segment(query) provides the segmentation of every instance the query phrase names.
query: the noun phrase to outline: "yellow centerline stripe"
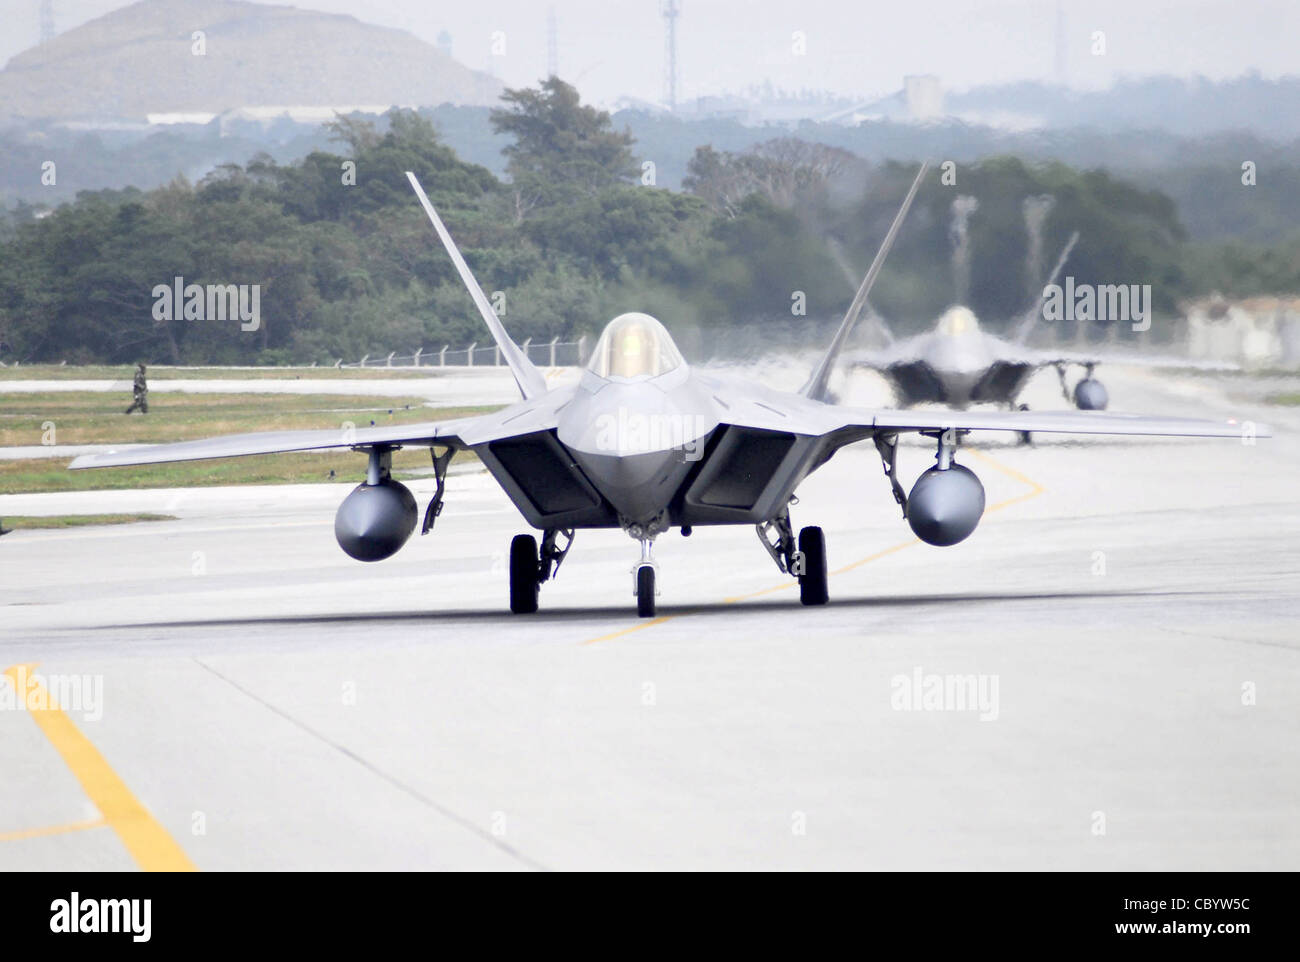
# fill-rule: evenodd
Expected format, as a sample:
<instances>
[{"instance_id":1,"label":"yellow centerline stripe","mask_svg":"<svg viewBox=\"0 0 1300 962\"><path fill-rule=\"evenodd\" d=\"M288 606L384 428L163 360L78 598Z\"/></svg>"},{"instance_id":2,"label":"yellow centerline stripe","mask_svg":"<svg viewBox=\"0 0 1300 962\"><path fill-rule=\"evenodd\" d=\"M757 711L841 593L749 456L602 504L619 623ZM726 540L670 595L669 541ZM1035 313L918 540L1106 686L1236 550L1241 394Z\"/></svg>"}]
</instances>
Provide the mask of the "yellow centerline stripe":
<instances>
[{"instance_id":1,"label":"yellow centerline stripe","mask_svg":"<svg viewBox=\"0 0 1300 962\"><path fill-rule=\"evenodd\" d=\"M965 450L1007 476L1030 487L1030 492L1004 500L986 508L986 514L1036 497L1044 493L1046 489L1023 474L973 449ZM840 575L866 564L907 548L922 543L918 538L911 538L829 572L833 575ZM581 642L585 645L607 641L663 623L679 616L669 614L621 630ZM798 581L791 581L746 594L725 598L722 603L730 604L797 587Z\"/></svg>"},{"instance_id":2,"label":"yellow centerline stripe","mask_svg":"<svg viewBox=\"0 0 1300 962\"><path fill-rule=\"evenodd\" d=\"M658 617L599 637L586 640L581 644L593 644L610 640L663 623L678 616L672 615Z\"/></svg>"},{"instance_id":3,"label":"yellow centerline stripe","mask_svg":"<svg viewBox=\"0 0 1300 962\"><path fill-rule=\"evenodd\" d=\"M101 817L96 819L80 822L0 833L0 843L77 832L107 826L107 820Z\"/></svg>"},{"instance_id":4,"label":"yellow centerline stripe","mask_svg":"<svg viewBox=\"0 0 1300 962\"><path fill-rule=\"evenodd\" d=\"M80 731L32 674L35 664L12 666L4 672L20 698L26 701L33 692L49 707L27 711L78 780L86 794L101 812L105 823L114 831L139 867L145 871L197 871L196 867L177 843L138 800L91 742ZM27 691L19 687L19 672L26 677Z\"/></svg>"},{"instance_id":5,"label":"yellow centerline stripe","mask_svg":"<svg viewBox=\"0 0 1300 962\"><path fill-rule=\"evenodd\" d=\"M1024 494L1007 499L986 508L986 513L998 510L1014 504L1029 500L1042 494L1046 491L1044 487L1023 474L976 450L968 449L970 454L1011 478L1030 487L1030 491Z\"/></svg>"}]
</instances>

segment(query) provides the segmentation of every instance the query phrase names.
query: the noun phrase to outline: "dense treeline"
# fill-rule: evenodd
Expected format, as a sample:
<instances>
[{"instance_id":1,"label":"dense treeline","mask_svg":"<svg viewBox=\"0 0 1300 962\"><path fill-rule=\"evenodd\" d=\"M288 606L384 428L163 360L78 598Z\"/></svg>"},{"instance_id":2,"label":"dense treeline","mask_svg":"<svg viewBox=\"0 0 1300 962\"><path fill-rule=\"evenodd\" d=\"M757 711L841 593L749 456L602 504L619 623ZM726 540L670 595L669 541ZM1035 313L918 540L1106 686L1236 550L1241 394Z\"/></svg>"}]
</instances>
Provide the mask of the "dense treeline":
<instances>
[{"instance_id":1,"label":"dense treeline","mask_svg":"<svg viewBox=\"0 0 1300 962\"><path fill-rule=\"evenodd\" d=\"M843 312L916 168L892 164L874 167L843 150L784 137L739 154L700 147L690 164L686 193L654 187L654 165L644 163L629 132L617 130L607 114L580 104L573 87L551 79L535 89L509 91L491 118L495 134L505 139L506 178L458 158L421 114L394 111L383 130L358 119L340 119L331 129L336 150L318 150L288 165L265 155L219 169L193 185L181 179L158 189L87 192L39 220L20 210L0 226L0 359L186 363L321 362L481 340L480 322L407 184L403 172L415 170L489 294L494 291L517 338L593 333L612 314L636 308L659 315L676 331L766 320L799 327ZM1190 246L1170 198L1099 173L999 159L957 169L955 185L928 178L873 296L875 307L907 328L929 321L955 298L951 204L958 195L977 197L980 208L970 220L969 303L993 327L1027 307L1035 285L1026 268L1025 198L1047 194L1056 199L1043 231L1048 264L1072 229L1083 234L1069 269L1080 283L1152 283L1158 312L1223 275L1204 248ZM242 330L238 320L157 320L154 290L178 277L197 285L259 285L261 319L255 330ZM1262 289L1296 282L1297 260L1282 255L1254 268L1252 282Z\"/></svg>"},{"instance_id":2,"label":"dense treeline","mask_svg":"<svg viewBox=\"0 0 1300 962\"><path fill-rule=\"evenodd\" d=\"M1016 156L1032 164L1061 162L1080 169L1104 168L1123 180L1156 189L1173 198L1191 240L1214 242L1236 239L1251 244L1275 244L1295 234L1300 220L1300 144L1287 129L1260 125L1182 136L1168 132L1156 119L1129 129L1075 122L1058 128L1009 130L952 120L938 123L873 120L854 125L801 120L795 128L760 126L722 117L694 118L630 109L613 114L614 125L632 131L640 157L655 161L657 184L679 190L696 147L708 143L720 151L743 153L785 132L807 142L841 148L877 165L891 158L943 157L967 167L993 157ZM221 119L204 126L82 131L36 121L0 130L0 208L28 204L47 208L73 200L79 191L135 186L148 190L166 183L180 172L196 180L220 162L245 162L263 151L286 165L299 160L312 150L334 150L325 128L283 118L267 123ZM490 107L441 105L419 109L462 160L484 166L505 178L509 135L493 130ZM1248 160L1258 168L1257 186L1242 190L1241 164ZM43 163L57 161L58 176L52 184L43 174Z\"/></svg>"}]
</instances>

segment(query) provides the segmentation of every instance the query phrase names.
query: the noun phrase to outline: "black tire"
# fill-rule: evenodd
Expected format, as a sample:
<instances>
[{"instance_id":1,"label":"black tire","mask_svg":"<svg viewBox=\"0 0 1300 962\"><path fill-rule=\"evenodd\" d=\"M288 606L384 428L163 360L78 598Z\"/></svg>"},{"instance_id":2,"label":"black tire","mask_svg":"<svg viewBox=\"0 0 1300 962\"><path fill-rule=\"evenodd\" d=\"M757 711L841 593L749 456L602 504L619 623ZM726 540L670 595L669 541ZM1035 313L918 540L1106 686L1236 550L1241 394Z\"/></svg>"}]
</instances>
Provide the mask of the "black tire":
<instances>
[{"instance_id":1,"label":"black tire","mask_svg":"<svg viewBox=\"0 0 1300 962\"><path fill-rule=\"evenodd\" d=\"M649 565L643 565L637 569L636 581L637 591L637 606L638 616L644 618L650 618L655 616L656 609L655 594L655 569Z\"/></svg>"},{"instance_id":2,"label":"black tire","mask_svg":"<svg viewBox=\"0 0 1300 962\"><path fill-rule=\"evenodd\" d=\"M539 579L539 559L537 541L532 535L519 535L514 537L511 544L510 561L510 607L513 614L535 613L538 609Z\"/></svg>"},{"instance_id":3,"label":"black tire","mask_svg":"<svg viewBox=\"0 0 1300 962\"><path fill-rule=\"evenodd\" d=\"M798 546L803 558L803 573L798 576L801 604L808 606L824 605L829 601L828 588L828 569L824 534L822 528L815 526L801 528L798 539Z\"/></svg>"},{"instance_id":4,"label":"black tire","mask_svg":"<svg viewBox=\"0 0 1300 962\"><path fill-rule=\"evenodd\" d=\"M1019 433L1019 440L1021 445L1031 445L1033 441L1031 432L1023 431ZM1030 410L1029 405L1021 403L1016 409L1021 412L1026 412Z\"/></svg>"}]
</instances>

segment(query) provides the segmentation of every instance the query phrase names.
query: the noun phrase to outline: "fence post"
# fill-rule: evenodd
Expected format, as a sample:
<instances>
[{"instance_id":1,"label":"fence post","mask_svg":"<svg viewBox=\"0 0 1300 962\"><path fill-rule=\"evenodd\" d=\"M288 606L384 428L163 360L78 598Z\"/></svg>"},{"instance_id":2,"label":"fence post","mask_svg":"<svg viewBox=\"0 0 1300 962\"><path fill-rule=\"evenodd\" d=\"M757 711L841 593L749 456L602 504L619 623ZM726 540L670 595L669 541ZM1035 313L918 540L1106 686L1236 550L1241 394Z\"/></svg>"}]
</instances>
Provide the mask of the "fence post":
<instances>
[{"instance_id":1,"label":"fence post","mask_svg":"<svg viewBox=\"0 0 1300 962\"><path fill-rule=\"evenodd\" d=\"M366 362L369 356L368 354L363 356L358 365L359 367L363 368L366 366Z\"/></svg>"},{"instance_id":2,"label":"fence post","mask_svg":"<svg viewBox=\"0 0 1300 962\"><path fill-rule=\"evenodd\" d=\"M500 366L500 349L499 345L494 348L494 366Z\"/></svg>"},{"instance_id":3,"label":"fence post","mask_svg":"<svg viewBox=\"0 0 1300 962\"><path fill-rule=\"evenodd\" d=\"M586 334L580 336L577 343L578 349L578 366L580 366L584 363L585 357L585 352Z\"/></svg>"},{"instance_id":4,"label":"fence post","mask_svg":"<svg viewBox=\"0 0 1300 962\"><path fill-rule=\"evenodd\" d=\"M467 367L473 367L473 359L474 351L477 345L477 342L473 342L467 349Z\"/></svg>"},{"instance_id":5,"label":"fence post","mask_svg":"<svg viewBox=\"0 0 1300 962\"><path fill-rule=\"evenodd\" d=\"M392 368L392 361L395 354L395 351L390 352L386 359L386 366Z\"/></svg>"},{"instance_id":6,"label":"fence post","mask_svg":"<svg viewBox=\"0 0 1300 962\"><path fill-rule=\"evenodd\" d=\"M335 369L341 369L343 363L343 359L341 357L334 365Z\"/></svg>"},{"instance_id":7,"label":"fence post","mask_svg":"<svg viewBox=\"0 0 1300 962\"><path fill-rule=\"evenodd\" d=\"M531 360L529 355L531 340L532 340L531 336L526 338L521 346L522 352L525 358Z\"/></svg>"},{"instance_id":8,"label":"fence post","mask_svg":"<svg viewBox=\"0 0 1300 962\"><path fill-rule=\"evenodd\" d=\"M551 341L549 347L550 357L549 366L553 368L556 366L556 346L559 338L557 334Z\"/></svg>"},{"instance_id":9,"label":"fence post","mask_svg":"<svg viewBox=\"0 0 1300 962\"><path fill-rule=\"evenodd\" d=\"M445 367L445 355L449 345L444 345L439 354L439 367Z\"/></svg>"},{"instance_id":10,"label":"fence post","mask_svg":"<svg viewBox=\"0 0 1300 962\"><path fill-rule=\"evenodd\" d=\"M420 367L420 360L422 353L422 347L415 349L413 360L413 367Z\"/></svg>"}]
</instances>

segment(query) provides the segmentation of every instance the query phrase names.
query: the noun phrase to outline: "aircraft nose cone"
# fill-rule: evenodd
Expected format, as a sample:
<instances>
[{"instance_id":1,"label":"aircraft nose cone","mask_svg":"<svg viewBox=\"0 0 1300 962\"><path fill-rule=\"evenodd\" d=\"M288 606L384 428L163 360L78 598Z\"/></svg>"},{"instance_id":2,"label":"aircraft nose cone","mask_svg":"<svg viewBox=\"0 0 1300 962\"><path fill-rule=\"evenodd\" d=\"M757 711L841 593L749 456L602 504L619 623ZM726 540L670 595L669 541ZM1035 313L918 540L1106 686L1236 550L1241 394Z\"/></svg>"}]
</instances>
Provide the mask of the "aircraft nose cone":
<instances>
[{"instance_id":1,"label":"aircraft nose cone","mask_svg":"<svg viewBox=\"0 0 1300 962\"><path fill-rule=\"evenodd\" d=\"M590 481L628 522L647 522L669 506L689 473L704 454L706 442L718 424L708 395L686 383L668 389L651 383L610 383L589 392L581 392L559 417L556 433Z\"/></svg>"},{"instance_id":2,"label":"aircraft nose cone","mask_svg":"<svg viewBox=\"0 0 1300 962\"><path fill-rule=\"evenodd\" d=\"M621 515L632 521L649 521L667 507L693 464L683 451L658 451L632 455L611 455L574 452L577 462L588 478Z\"/></svg>"}]
</instances>

